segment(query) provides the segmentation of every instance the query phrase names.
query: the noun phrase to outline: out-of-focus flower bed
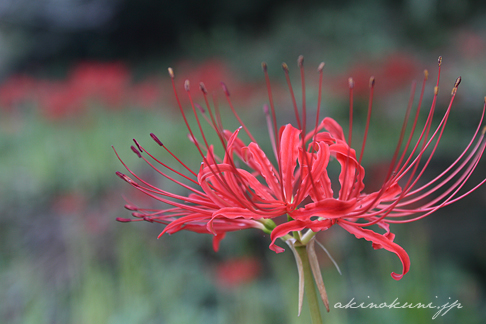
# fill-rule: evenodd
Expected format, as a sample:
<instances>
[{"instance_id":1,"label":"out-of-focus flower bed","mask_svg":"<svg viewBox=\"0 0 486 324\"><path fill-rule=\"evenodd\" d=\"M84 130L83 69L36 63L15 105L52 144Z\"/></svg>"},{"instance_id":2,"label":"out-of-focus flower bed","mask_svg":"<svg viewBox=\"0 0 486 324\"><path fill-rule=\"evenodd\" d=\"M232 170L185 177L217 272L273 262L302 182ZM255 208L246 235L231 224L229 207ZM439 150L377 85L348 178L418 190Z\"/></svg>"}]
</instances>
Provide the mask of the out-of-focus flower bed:
<instances>
[{"instance_id":1,"label":"out-of-focus flower bed","mask_svg":"<svg viewBox=\"0 0 486 324\"><path fill-rule=\"evenodd\" d=\"M60 80L40 79L25 75L14 74L5 79L0 86L0 108L8 113L12 113L26 105L35 105L37 112L49 120L57 120L70 117L76 117L93 108L93 104L101 109L118 110L125 108L152 109L161 105L164 100L172 99L172 92L168 91L170 83L166 77L154 76L149 76L138 82L134 82L132 73L126 65L120 62L83 62L73 66L67 73L67 78ZM209 77L208 86L214 87L220 80L235 81L235 77L230 75L228 68L222 61L213 60L204 63L190 72L190 77L197 80L204 75ZM188 62L182 62L177 65L183 73L188 74L187 66L192 64Z\"/></svg>"}]
</instances>

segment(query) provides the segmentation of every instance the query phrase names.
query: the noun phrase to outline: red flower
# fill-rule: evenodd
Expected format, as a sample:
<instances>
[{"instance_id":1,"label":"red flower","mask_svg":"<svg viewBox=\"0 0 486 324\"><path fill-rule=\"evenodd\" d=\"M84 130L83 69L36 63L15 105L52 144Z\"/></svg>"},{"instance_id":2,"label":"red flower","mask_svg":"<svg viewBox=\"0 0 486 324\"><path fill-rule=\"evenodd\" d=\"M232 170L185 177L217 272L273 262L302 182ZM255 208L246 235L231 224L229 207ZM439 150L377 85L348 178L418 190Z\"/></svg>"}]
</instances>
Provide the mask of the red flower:
<instances>
[{"instance_id":1,"label":"red flower","mask_svg":"<svg viewBox=\"0 0 486 324\"><path fill-rule=\"evenodd\" d=\"M346 89L342 86L347 80L350 74L355 81L354 94L359 99L367 97L369 92L368 82L370 75L374 75L379 80L386 80L386 82L380 84L377 94L383 97L389 96L395 92L401 90L407 85L409 81L420 69L417 61L410 55L405 54L401 52L394 52L378 60L374 59L364 59L355 63L346 71L342 74L337 75L333 81L329 85L336 94L341 95Z\"/></svg>"},{"instance_id":2,"label":"red flower","mask_svg":"<svg viewBox=\"0 0 486 324\"><path fill-rule=\"evenodd\" d=\"M416 221L464 197L483 184L485 180L465 192L461 190L478 164L485 149L484 132L480 132L485 106L477 128L469 144L452 165L428 183L419 185L418 181L426 170L441 139L460 80L459 77L453 88L450 103L437 128L433 129L432 124L438 92L438 80L434 92L434 98L425 123L420 132L418 120L427 75L426 71L418 105L409 136L404 136L412 105L408 108L398 144L388 169L386 178L379 190L367 193L363 182L365 171L361 164L370 120L375 78L370 79L370 101L364 138L359 158L351 147L352 131L353 93L354 81L349 79L350 103L350 125L347 140L340 125L328 116L319 122L323 63L319 67L319 89L316 121L311 129L307 129L303 60L301 56L298 61L302 79L303 99L301 113L298 108L290 81L287 64L283 65L295 113L297 127L288 124L281 127L278 132L272 93L265 63L263 66L268 89L270 106L264 109L277 165L271 162L232 106L229 92L223 83L223 87L229 106L242 127L232 132L223 128L217 108L210 107L205 86L201 82L200 89L204 98L206 110L193 102L188 80L184 85L200 131L201 139L197 139L189 124L176 92L173 71L169 69L177 101L192 141L201 155L202 163L198 173L186 167L191 176L183 175L158 161L136 142L132 150L165 177L192 192L187 196L176 195L151 185L128 170L138 181L118 172L120 177L142 192L174 207L161 210L145 209L127 205L136 219L167 224L160 235L185 230L214 234L214 249L227 232L254 227L271 233L270 249L279 252L285 250L274 243L279 238L287 242L291 247L310 243L316 232L338 225L355 236L370 241L375 249L383 248L396 254L403 265L402 274L391 273L394 279L399 280L409 270L410 260L404 249L394 242L394 234L390 232L390 224ZM207 141L199 120L201 114L219 136L225 152L222 158L215 155L213 148ZM327 171L328 164L335 161L340 165L339 192L334 193ZM145 153L166 168L192 182L194 187L183 184L157 168L146 158ZM237 137L242 129L251 140L247 144ZM287 220L276 226L273 219L287 214ZM384 235L369 229L373 224L384 230ZM152 133L152 138L172 154ZM122 222L131 219L117 219Z\"/></svg>"},{"instance_id":3,"label":"red flower","mask_svg":"<svg viewBox=\"0 0 486 324\"><path fill-rule=\"evenodd\" d=\"M257 278L261 271L261 265L258 259L253 257L241 257L224 261L218 264L216 268L216 280L218 284L222 287L227 288L235 288L243 284L251 282Z\"/></svg>"},{"instance_id":4,"label":"red flower","mask_svg":"<svg viewBox=\"0 0 486 324\"><path fill-rule=\"evenodd\" d=\"M83 99L97 99L110 108L116 108L120 107L124 100L128 89L131 75L129 70L123 63L117 62L108 63L94 62L84 62L76 65L70 72L68 83L70 87L82 95Z\"/></svg>"},{"instance_id":5,"label":"red flower","mask_svg":"<svg viewBox=\"0 0 486 324\"><path fill-rule=\"evenodd\" d=\"M13 75L4 81L0 86L0 108L8 111L12 111L18 104L23 102L29 99L33 88L34 88L35 80L28 76L24 75Z\"/></svg>"}]
</instances>

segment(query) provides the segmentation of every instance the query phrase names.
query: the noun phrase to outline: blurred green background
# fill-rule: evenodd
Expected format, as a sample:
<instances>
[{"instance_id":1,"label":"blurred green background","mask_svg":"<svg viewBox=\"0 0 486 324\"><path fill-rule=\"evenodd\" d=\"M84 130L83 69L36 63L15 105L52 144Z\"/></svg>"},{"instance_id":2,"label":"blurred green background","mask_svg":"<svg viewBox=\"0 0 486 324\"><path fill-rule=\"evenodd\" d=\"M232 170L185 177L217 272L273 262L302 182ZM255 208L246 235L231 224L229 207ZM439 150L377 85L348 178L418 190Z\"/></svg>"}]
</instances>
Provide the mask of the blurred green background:
<instances>
[{"instance_id":1,"label":"blurred green background","mask_svg":"<svg viewBox=\"0 0 486 324\"><path fill-rule=\"evenodd\" d=\"M136 192L114 174L124 169L112 151L112 144L131 168L160 187L183 192L162 179L130 151L133 137L155 155L175 167L176 163L147 136L153 132L186 163L197 170L201 158L187 139L187 132L176 107L166 68L174 67L179 88L187 77L195 86L200 80L217 95L226 128L233 129L239 126L229 113L218 82L225 80L239 113L266 149L270 149L262 105L267 102L260 63L266 60L275 90L279 124L293 121L291 104L280 65L284 60L289 64L296 89L299 83L295 61L300 53L305 56L309 107L316 107L318 63L326 61L322 115L333 117L347 129L347 77L355 77L355 143L360 143L367 106L368 78L376 76L376 96L370 135L365 155L366 185L376 189L393 154L413 80L421 81L424 67L431 73L423 105L430 107L437 70L437 56L444 56L437 120L446 107L457 75L463 79L443 141L426 176L429 180L455 160L470 139L477 124L486 92L486 5L480 1L440 0L368 1L230 1L72 0L1 0L0 9L0 323L309 323L306 304L302 315L297 317L297 271L290 251L277 255L268 249L269 237L255 230L227 234L218 253L212 251L211 236L186 232L155 239L163 227L148 223L120 224L114 218L129 216L124 199L155 208L160 205ZM335 228L317 235L343 269L341 277L324 253L320 253L323 275L330 299L331 312L324 315L325 323L486 323L486 252L485 188L481 188L462 201L416 223L392 226L397 242L406 249L412 259L411 271L400 281L393 280L389 273L401 269L397 257L389 252L372 250L371 244ZM341 309L332 307L338 302L346 304L353 298L358 302L403 302L441 305L458 300L463 306L433 320L434 309ZM470 181L471 187L486 176L482 162Z\"/></svg>"}]
</instances>

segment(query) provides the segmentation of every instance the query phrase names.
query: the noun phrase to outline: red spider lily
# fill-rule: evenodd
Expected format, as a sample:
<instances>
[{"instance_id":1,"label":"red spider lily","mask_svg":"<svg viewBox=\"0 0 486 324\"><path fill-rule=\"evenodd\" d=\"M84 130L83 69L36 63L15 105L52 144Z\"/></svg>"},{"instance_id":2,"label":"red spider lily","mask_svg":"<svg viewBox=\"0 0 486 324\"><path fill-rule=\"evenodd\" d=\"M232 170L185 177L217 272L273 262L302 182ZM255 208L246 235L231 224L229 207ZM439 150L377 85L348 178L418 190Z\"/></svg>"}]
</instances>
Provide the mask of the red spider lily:
<instances>
[{"instance_id":1,"label":"red spider lily","mask_svg":"<svg viewBox=\"0 0 486 324\"><path fill-rule=\"evenodd\" d=\"M450 102L438 125L432 128L438 93L441 59L432 103L425 123L420 131L418 119L428 73L426 70L410 133L406 136L407 125L411 115L415 82L398 142L385 179L379 190L366 193L363 181L365 172L361 164L369 128L375 80L370 78L370 95L367 121L359 157L351 147L353 118L353 95L354 81L349 78L350 106L349 132L346 140L342 127L329 116L320 121L321 93L324 63L319 66L319 89L315 124L308 129L303 60L301 56L298 61L301 76L302 92L301 112L299 110L290 79L287 64L283 65L295 114L297 127L287 124L278 129L272 92L265 63L263 67L269 98L269 106L264 107L276 165L271 162L233 107L228 89L222 84L228 104L241 127L232 132L224 128L217 107L211 108L204 83L199 84L204 99L205 109L193 101L189 81L184 85L200 132L201 141L190 127L176 90L173 71L169 68L172 84L180 110L189 132L189 137L199 152L202 162L198 172L191 170L151 133L153 139L186 168L190 175L184 175L156 159L136 141L132 150L163 176L192 192L186 196L177 195L156 187L136 175L128 167L135 180L117 171L120 177L142 192L171 206L167 209L145 209L130 205L124 206L133 212L134 219L117 218L123 222L141 220L166 224L161 234L187 230L214 235L214 249L218 248L219 242L227 232L248 228L258 228L272 235L270 248L278 253L285 250L274 243L279 238L287 242L291 248L310 244L309 254L313 254L313 238L316 232L338 225L355 236L370 241L375 249L383 248L396 254L402 263L402 274L391 273L396 281L409 271L410 261L404 249L394 242L394 234L390 232L389 224L411 222L422 218L465 197L486 181L482 180L471 189L461 191L482 157L486 144L481 126L486 108L486 103L477 127L468 145L452 164L432 180L424 184L418 182L427 169L440 141L449 117L460 79L456 80L452 90ZM215 156L213 145L209 144L202 129L200 115L207 121L217 134L224 149L224 157ZM337 161L341 168L338 180L340 185L339 193L333 192L327 168L331 161ZM145 155L193 184L189 186L158 169ZM312 269L319 287L319 279L316 270L315 258L310 256ZM243 129L251 141L247 143L237 137ZM277 226L273 219L287 214L287 220ZM368 228L374 224L386 232L382 234ZM319 289L324 300L325 291Z\"/></svg>"}]
</instances>

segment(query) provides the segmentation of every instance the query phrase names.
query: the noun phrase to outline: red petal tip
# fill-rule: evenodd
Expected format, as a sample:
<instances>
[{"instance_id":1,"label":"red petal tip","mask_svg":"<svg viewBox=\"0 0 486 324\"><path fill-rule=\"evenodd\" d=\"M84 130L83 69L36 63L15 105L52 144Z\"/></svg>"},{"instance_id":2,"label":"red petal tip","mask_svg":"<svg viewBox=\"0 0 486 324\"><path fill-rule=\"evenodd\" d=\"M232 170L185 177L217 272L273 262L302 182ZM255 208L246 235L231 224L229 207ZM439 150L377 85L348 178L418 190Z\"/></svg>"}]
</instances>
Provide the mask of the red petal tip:
<instances>
[{"instance_id":1,"label":"red petal tip","mask_svg":"<svg viewBox=\"0 0 486 324\"><path fill-rule=\"evenodd\" d=\"M392 272L391 275L393 279L397 280L397 281L402 279L403 278L403 274L397 274L394 272Z\"/></svg>"}]
</instances>

